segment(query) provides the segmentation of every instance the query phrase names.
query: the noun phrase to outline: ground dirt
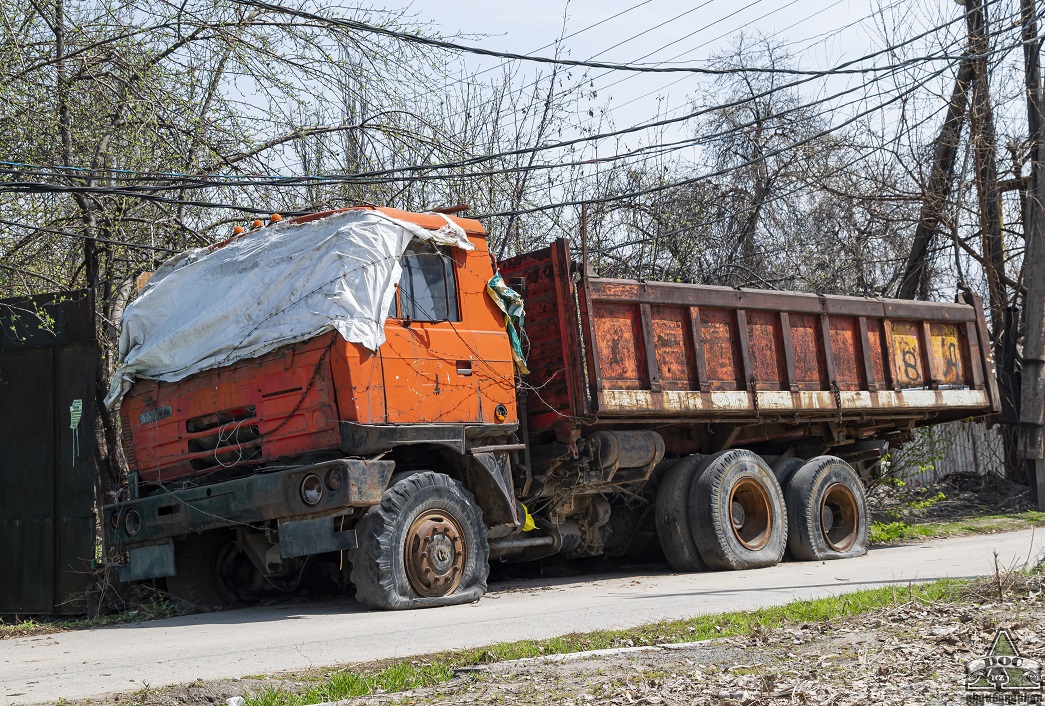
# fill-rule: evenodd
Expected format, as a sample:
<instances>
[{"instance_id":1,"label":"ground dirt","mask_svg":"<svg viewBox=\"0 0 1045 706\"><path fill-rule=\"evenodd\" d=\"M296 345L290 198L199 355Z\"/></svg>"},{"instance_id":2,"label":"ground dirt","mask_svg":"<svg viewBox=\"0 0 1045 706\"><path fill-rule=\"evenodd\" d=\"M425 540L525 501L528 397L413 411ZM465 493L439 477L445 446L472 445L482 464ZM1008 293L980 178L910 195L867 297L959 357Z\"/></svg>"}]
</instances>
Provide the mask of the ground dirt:
<instances>
[{"instance_id":1,"label":"ground dirt","mask_svg":"<svg viewBox=\"0 0 1045 706\"><path fill-rule=\"evenodd\" d=\"M999 627L1009 627L1023 655L1045 662L1045 608L1040 580L1004 588L1001 601L989 582L981 584L968 603L940 605L907 604L831 624L800 625L678 649L665 649L561 662L545 661L500 665L423 693L369 697L346 702L353 704L429 704L440 706L470 703L528 706L535 703L571 705L588 704L776 704L899 705L964 703L964 663L987 652Z\"/></svg>"},{"instance_id":2,"label":"ground dirt","mask_svg":"<svg viewBox=\"0 0 1045 706\"><path fill-rule=\"evenodd\" d=\"M1020 513L1036 509L1029 489L996 475L953 474L926 487L920 488L910 486L898 487L879 483L868 490L868 501L872 519L879 522L942 523L988 516Z\"/></svg>"},{"instance_id":3,"label":"ground dirt","mask_svg":"<svg viewBox=\"0 0 1045 706\"><path fill-rule=\"evenodd\" d=\"M612 704L714 704L731 705L821 704L883 706L965 703L964 663L987 653L999 627L1009 628L1022 655L1045 663L1045 579L1042 575L1002 574L970 585L959 602L927 605L915 600L893 607L830 623L800 624L684 646L673 646L592 656L569 655L493 664L459 672L453 680L431 688L394 694L380 694L338 702L346 706L494 704L505 706ZM324 675L311 673L193 684L70 704L74 706L110 706L129 704L144 706L176 706L220 704L231 696L257 694L272 687L299 693Z\"/></svg>"}]
</instances>

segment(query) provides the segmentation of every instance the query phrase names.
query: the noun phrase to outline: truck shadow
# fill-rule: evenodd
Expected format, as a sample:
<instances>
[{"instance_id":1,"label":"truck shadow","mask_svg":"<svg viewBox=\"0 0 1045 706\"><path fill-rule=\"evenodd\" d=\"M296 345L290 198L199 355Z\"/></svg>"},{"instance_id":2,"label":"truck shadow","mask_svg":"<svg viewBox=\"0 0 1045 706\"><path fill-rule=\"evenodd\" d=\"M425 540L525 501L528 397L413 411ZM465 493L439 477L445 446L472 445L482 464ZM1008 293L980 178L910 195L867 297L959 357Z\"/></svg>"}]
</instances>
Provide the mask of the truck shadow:
<instances>
[{"instance_id":1,"label":"truck shadow","mask_svg":"<svg viewBox=\"0 0 1045 706\"><path fill-rule=\"evenodd\" d=\"M677 598L694 598L739 594L761 593L778 598L782 595L793 595L795 600L822 597L864 588L891 586L907 586L913 582L910 578L859 581L837 579L825 582L822 577L776 575L777 581L769 578L773 571L755 570L729 573L732 577L754 579L750 586L738 587L733 581L729 587L721 586L720 572L704 572L684 575L676 574L663 563L632 564L607 568L596 573L579 573L563 566L543 567L548 572L568 575L519 575L518 571L498 575L490 581L489 591L479 605L527 593L535 600L547 599L545 592L564 593L594 589L613 593L617 598L629 601L650 601ZM371 611L350 596L327 595L298 596L255 606L229 610L198 613L110 627L114 629L133 630L207 625L216 626L303 620L317 617L378 614L383 616L402 615L405 622L417 619L415 611L392 612ZM647 581L672 576L691 582L692 588L680 591L651 591ZM945 576L922 576L914 582L931 581ZM976 578L970 575L950 578L961 579ZM452 607L433 610L453 611ZM780 604L779 599L765 603Z\"/></svg>"}]
</instances>

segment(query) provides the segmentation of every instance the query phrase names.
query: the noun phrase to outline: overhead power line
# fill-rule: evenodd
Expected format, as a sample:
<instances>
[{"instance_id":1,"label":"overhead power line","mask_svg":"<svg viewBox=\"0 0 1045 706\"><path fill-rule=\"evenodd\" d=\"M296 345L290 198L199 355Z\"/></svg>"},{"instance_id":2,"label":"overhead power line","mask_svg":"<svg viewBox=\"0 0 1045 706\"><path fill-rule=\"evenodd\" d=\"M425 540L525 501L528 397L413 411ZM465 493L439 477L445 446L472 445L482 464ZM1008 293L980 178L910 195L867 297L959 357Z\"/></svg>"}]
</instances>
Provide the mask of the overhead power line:
<instances>
[{"instance_id":1,"label":"overhead power line","mask_svg":"<svg viewBox=\"0 0 1045 706\"><path fill-rule=\"evenodd\" d=\"M693 177L664 184L594 199L582 199L565 201L512 210L474 215L475 218L510 217L540 212L556 208L581 205L585 203L604 203L656 193L700 182L738 170L780 155L810 143L877 111L904 99L916 90L922 87L930 80L942 74L949 67L944 67L907 89L895 95L889 100L856 114L838 125L827 128L799 141L768 152L756 159L748 160L743 163Z\"/></svg>"},{"instance_id":2,"label":"overhead power line","mask_svg":"<svg viewBox=\"0 0 1045 706\"><path fill-rule=\"evenodd\" d=\"M29 230L66 237L92 241L138 249L174 254L181 251L163 247L140 244L100 237L93 237L86 234L48 228L12 221L0 219L0 225Z\"/></svg>"},{"instance_id":3,"label":"overhead power line","mask_svg":"<svg viewBox=\"0 0 1045 706\"><path fill-rule=\"evenodd\" d=\"M7 189L0 188L4 191L19 191L24 190L34 193L85 191L170 203L237 210L250 213L268 213L270 209L259 209L230 204L217 203L208 201L188 201L157 196L148 189L144 191L127 188L101 187L69 187L64 185L29 183L9 184ZM684 185L723 174L746 165L738 165L713 174L706 174L695 178L658 186L651 189L615 195L607 200L619 200ZM468 162L479 163L500 157L549 150L589 139L595 139L601 136L589 136L582 139L501 153L500 155L486 155L467 160ZM577 205L581 201L566 201L522 209L485 214L489 217L514 216L566 206ZM803 79L777 87L758 95L747 96L731 104L711 107L699 112L707 112L737 105L741 105L747 102L799 83L804 83L810 79ZM407 168L369 173L365 176L394 173L400 171L423 170L445 167L449 165L415 165ZM861 117L893 103L894 99L855 116L841 125L832 128L810 139L814 139L846 125ZM647 128L654 124L641 124L622 131L615 131L618 134ZM799 147L809 141L807 140L780 149L771 156ZM1013 47L1022 45L1022 41L1004 48L995 48L991 53L1002 51L1010 51ZM930 80L949 68L945 67L929 76L926 81ZM248 185L250 180L221 184L227 186L239 184ZM464 174L448 176L443 178L467 178L472 175ZM908 62L901 62L893 66L893 70L906 66ZM432 177L426 176L408 177L420 181ZM903 92L903 97L924 83L924 81L913 89ZM459 162L448 166L459 166L466 162ZM171 188L187 188L183 184ZM890 47L881 51L889 51L896 47ZM204 186L218 186L215 184L204 184ZM605 133L602 136L612 135L616 133ZM536 165L540 168L546 168L546 165ZM684 118L694 117L692 113ZM273 184L254 184L265 186ZM286 213L297 213L292 210ZM863 59L855 59L853 63ZM159 190L154 187L152 191ZM876 52L873 56L882 52Z\"/></svg>"},{"instance_id":4,"label":"overhead power line","mask_svg":"<svg viewBox=\"0 0 1045 706\"><path fill-rule=\"evenodd\" d=\"M154 191L222 186L292 186L318 182L335 183L379 183L428 179L432 176L392 177L400 173L424 173L439 170L459 169L509 157L539 153L571 146L585 142L592 142L687 121L716 111L735 107L811 81L813 78L804 78L726 103L695 110L683 115L559 142L478 156L452 162L413 165L351 174L286 176L280 175L263 176L140 172L132 170L57 166L45 167L14 162L0 162L9 168L0 171L16 175L42 175L44 169L63 172L66 178L82 173L84 178L115 178L153 181L158 179L185 180L179 183L144 187ZM878 68L878 74L866 82L809 103L797 105L770 117L778 117L802 108L823 104L837 98L863 89L897 71L921 60L908 59ZM614 161L617 157L608 157L525 166L485 172L448 175L439 178L464 178L608 161ZM114 187L78 187L32 182L16 183L7 182L0 190L65 191L111 191ZM752 122L728 130L678 142L682 147L695 146L750 127ZM895 45L846 63L850 65L895 49ZM1009 51L1018 44L992 48L991 55ZM952 64L966 56L950 58L945 55L931 58L941 60L948 57ZM132 196L137 191L125 188L118 191ZM259 209L241 208L247 212L266 213Z\"/></svg>"},{"instance_id":5,"label":"overhead power line","mask_svg":"<svg viewBox=\"0 0 1045 706\"><path fill-rule=\"evenodd\" d=\"M409 165L397 168L363 172L351 176L361 182L398 173L425 173L438 170L460 169L508 157L528 155L610 138L684 122L720 109L736 107L749 101L764 98L776 92L799 86L820 77L834 74L866 61L891 52L963 19L962 15L898 43L844 63L832 69L818 72L729 103L696 110L683 115L635 125L625 128L537 146L478 156L456 161L433 164ZM927 60L953 60L961 57L931 56L914 58L874 69L859 69L852 71L865 73L891 71ZM17 185L8 183L8 187L35 191L80 191L84 188L31 183ZM266 213L266 210L228 205L220 205L250 213ZM243 184L252 177L229 176L224 178ZM203 202L184 202L188 205L204 206ZM125 195L134 196L136 191L124 190ZM997 4L1001 0L988 0L987 5ZM95 187L95 189L104 191L109 187ZM203 182L200 186L211 186ZM165 200L157 197L158 202Z\"/></svg>"},{"instance_id":6,"label":"overhead power line","mask_svg":"<svg viewBox=\"0 0 1045 706\"><path fill-rule=\"evenodd\" d=\"M529 214L567 206L575 206L584 203L602 203L621 200L663 191L695 183L726 174L797 148L809 143L854 122L860 118L875 112L905 98L934 78L946 71L948 67L943 67L884 102L858 113L839 125L827 128L811 136L768 153L761 158L691 178L596 199L585 199L565 201L512 210L476 215L477 218L507 217ZM46 184L42 185L22 185L33 193L40 187L40 192L85 192L129 196L164 203L183 203L261 213L270 212L235 205L195 201L187 202L160 196L144 191L107 187L72 187ZM1014 46L1020 46L1021 42L1009 46L1009 51ZM740 102L748 102L749 97Z\"/></svg>"},{"instance_id":7,"label":"overhead power line","mask_svg":"<svg viewBox=\"0 0 1045 706\"><path fill-rule=\"evenodd\" d=\"M156 183L141 188L147 191L202 189L221 187L254 187L353 184L378 184L432 180L470 179L508 174L614 162L638 157L646 158L701 145L742 132L759 123L754 119L726 129L672 142L652 144L611 155L566 161L547 162L476 172L412 176L381 175L373 178L369 173L353 174L326 174L291 176L281 175L247 175L193 174L167 172L159 173L111 169L94 169L65 166L48 166L0 161L0 174L30 177L58 177L95 180L101 178L113 180ZM847 95L860 92L898 72L903 66L898 66L889 74L880 74L865 82L809 102L795 104L773 113L762 116L761 120L772 120L825 104ZM843 108L866 99L862 96L833 108ZM29 183L9 183L10 186L33 186ZM1009 50L996 47L995 51Z\"/></svg>"},{"instance_id":8,"label":"overhead power line","mask_svg":"<svg viewBox=\"0 0 1045 706\"><path fill-rule=\"evenodd\" d=\"M460 44L418 34L412 34L344 18L334 18L259 0L232 0L234 3L363 32L391 37L404 42L440 48L452 51L496 58L555 65L645 73L687 73L712 76L758 73L806 76L825 76L824 71L762 67L710 68L706 67L641 65L577 60L500 51ZM877 70L870 68L853 70L837 69L831 73L861 73Z\"/></svg>"}]
</instances>

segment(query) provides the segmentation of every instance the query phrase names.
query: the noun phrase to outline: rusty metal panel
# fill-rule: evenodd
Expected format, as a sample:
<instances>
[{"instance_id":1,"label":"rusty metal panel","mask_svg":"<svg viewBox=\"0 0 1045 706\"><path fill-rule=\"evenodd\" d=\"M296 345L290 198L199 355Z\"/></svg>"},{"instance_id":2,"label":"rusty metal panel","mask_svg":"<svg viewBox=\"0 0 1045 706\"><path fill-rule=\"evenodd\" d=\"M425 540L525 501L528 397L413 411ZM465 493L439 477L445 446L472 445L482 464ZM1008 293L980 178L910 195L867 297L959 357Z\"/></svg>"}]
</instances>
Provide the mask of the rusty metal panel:
<instances>
[{"instance_id":1,"label":"rusty metal panel","mask_svg":"<svg viewBox=\"0 0 1045 706\"><path fill-rule=\"evenodd\" d=\"M737 342L736 324L732 312L723 309L701 308L702 337L707 367L707 375L713 390L737 390L742 367L739 358L739 348Z\"/></svg>"},{"instance_id":2,"label":"rusty metal panel","mask_svg":"<svg viewBox=\"0 0 1045 706\"><path fill-rule=\"evenodd\" d=\"M330 361L335 333L329 333L232 366L204 371L173 384L139 379L125 397L121 409L125 434L130 431L135 462L143 481L173 480L236 465L249 465L308 451L338 449L341 440L334 398Z\"/></svg>"},{"instance_id":3,"label":"rusty metal panel","mask_svg":"<svg viewBox=\"0 0 1045 706\"><path fill-rule=\"evenodd\" d=\"M651 308L649 304L639 304L639 314L641 326L641 353L646 365L646 376L644 388L656 392L662 391L661 378L657 358L653 329Z\"/></svg>"},{"instance_id":4,"label":"rusty metal panel","mask_svg":"<svg viewBox=\"0 0 1045 706\"><path fill-rule=\"evenodd\" d=\"M753 311L747 314L748 339L750 347L751 373L756 382L755 387L760 390L788 390L786 361L783 352L783 334L781 333L779 312Z\"/></svg>"},{"instance_id":5,"label":"rusty metal panel","mask_svg":"<svg viewBox=\"0 0 1045 706\"><path fill-rule=\"evenodd\" d=\"M701 315L699 307L687 307L688 313L688 324L691 336L690 340L693 352L693 356L695 379L694 389L698 389L705 392L710 390L710 383L707 375L706 352L702 336L702 330Z\"/></svg>"},{"instance_id":6,"label":"rusty metal panel","mask_svg":"<svg viewBox=\"0 0 1045 706\"><path fill-rule=\"evenodd\" d=\"M934 363L940 385L962 385L966 383L965 372L963 361L962 348L958 326L950 323L930 323L930 329L931 341L930 356Z\"/></svg>"},{"instance_id":7,"label":"rusty metal panel","mask_svg":"<svg viewBox=\"0 0 1045 706\"><path fill-rule=\"evenodd\" d=\"M551 248L552 263L558 300L558 314L561 324L562 355L568 372L566 379L571 411L577 415L588 414L588 394L584 356L582 352L583 340L580 335L579 296L574 278L575 270L565 239L557 239Z\"/></svg>"},{"instance_id":8,"label":"rusty metal panel","mask_svg":"<svg viewBox=\"0 0 1045 706\"><path fill-rule=\"evenodd\" d=\"M809 314L797 314L793 313L789 315L795 365L796 387L801 390L811 390L820 389L827 384L822 363L823 354L822 345L817 332L817 318Z\"/></svg>"},{"instance_id":9,"label":"rusty metal panel","mask_svg":"<svg viewBox=\"0 0 1045 706\"><path fill-rule=\"evenodd\" d=\"M652 331L655 339L654 348L662 388L684 390L699 389L693 358L693 342L688 330L687 314L688 309L680 307L651 306L651 317Z\"/></svg>"},{"instance_id":10,"label":"rusty metal panel","mask_svg":"<svg viewBox=\"0 0 1045 706\"><path fill-rule=\"evenodd\" d=\"M641 282L603 278L592 278L590 283L592 300L625 301L640 303L727 308L732 309L779 311L798 313L835 315L944 320L955 322L976 320L976 309L965 305L837 296L820 296L806 293L737 289L719 286L653 282Z\"/></svg>"},{"instance_id":11,"label":"rusty metal panel","mask_svg":"<svg viewBox=\"0 0 1045 706\"><path fill-rule=\"evenodd\" d=\"M868 342L873 379L879 389L888 389L889 383L885 368L885 357L881 322L870 319L866 319L866 333Z\"/></svg>"},{"instance_id":12,"label":"rusty metal panel","mask_svg":"<svg viewBox=\"0 0 1045 706\"><path fill-rule=\"evenodd\" d=\"M575 334L561 312L573 303L559 296L528 309L528 333L536 331L542 343L531 349L532 368L563 373L571 386L584 379L598 404L590 410L571 402L572 418L544 419L545 425L531 423L531 429L546 429L554 423L560 439L567 428L620 424L640 425L655 417L665 433L674 428L674 452L706 450L743 438L749 444L822 435L815 422L829 422L852 438L867 438L886 431L987 413L993 401L988 385L989 352L978 304L943 304L734 289L710 286L606 279L558 266L559 292L582 291L580 341L588 343L587 358L570 359L577 347L569 337ZM543 256L545 264L569 251L559 241Z\"/></svg>"},{"instance_id":13,"label":"rusty metal panel","mask_svg":"<svg viewBox=\"0 0 1045 706\"><path fill-rule=\"evenodd\" d=\"M0 327L6 337L0 349L0 545L6 550L5 562L15 570L0 572L0 613L38 613L75 614L83 611L82 598L88 586L95 547L93 452L94 448L94 411L97 349L92 340L91 315L82 292L71 292L58 295L0 302ZM83 405L78 427L72 429L70 408L75 399ZM53 329L40 328L40 320L24 312L41 311Z\"/></svg>"},{"instance_id":14,"label":"rusty metal panel","mask_svg":"<svg viewBox=\"0 0 1045 706\"><path fill-rule=\"evenodd\" d=\"M862 360L860 349L860 339L857 327L857 318L833 316L830 321L831 348L834 356L836 380L840 389L845 390L856 390L863 389L861 372Z\"/></svg>"},{"instance_id":15,"label":"rusty metal panel","mask_svg":"<svg viewBox=\"0 0 1045 706\"><path fill-rule=\"evenodd\" d=\"M999 393L998 384L991 352L991 341L988 332L982 298L968 290L962 294L962 299L969 304L975 315L976 335L969 335L970 351L974 343L979 351L979 356L970 356L972 360L978 362L991 405L992 411L996 414L1000 412L1002 407Z\"/></svg>"},{"instance_id":16,"label":"rusty metal panel","mask_svg":"<svg viewBox=\"0 0 1045 706\"><path fill-rule=\"evenodd\" d=\"M925 357L920 323L912 321L893 321L891 338L893 343L894 349L892 362L900 388L922 387L926 385L927 381Z\"/></svg>"},{"instance_id":17,"label":"rusty metal panel","mask_svg":"<svg viewBox=\"0 0 1045 706\"><path fill-rule=\"evenodd\" d=\"M599 302L595 306L592 322L595 344L598 350L600 361L600 369L604 386L615 389L644 389L647 376L645 354L642 347L644 339L641 322L637 307L627 303L614 304Z\"/></svg>"},{"instance_id":18,"label":"rusty metal panel","mask_svg":"<svg viewBox=\"0 0 1045 706\"><path fill-rule=\"evenodd\" d=\"M524 297L527 319L524 342L530 372L528 383L536 392L527 396L527 407L531 417L531 427L536 429L545 426L544 419L551 423L571 413L566 361L562 354L562 330L558 313L560 306L555 269L553 265L551 247L501 261L498 269L510 286L518 279L525 283L519 287Z\"/></svg>"}]
</instances>

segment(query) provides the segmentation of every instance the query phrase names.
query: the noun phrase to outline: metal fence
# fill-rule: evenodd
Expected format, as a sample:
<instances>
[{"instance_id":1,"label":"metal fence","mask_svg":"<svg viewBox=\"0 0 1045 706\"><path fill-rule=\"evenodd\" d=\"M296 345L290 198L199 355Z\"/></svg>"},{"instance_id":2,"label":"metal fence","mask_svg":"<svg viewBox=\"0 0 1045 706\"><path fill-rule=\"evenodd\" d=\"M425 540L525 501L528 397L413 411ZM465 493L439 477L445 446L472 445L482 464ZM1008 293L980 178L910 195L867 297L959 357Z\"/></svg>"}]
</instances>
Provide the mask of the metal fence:
<instances>
[{"instance_id":1,"label":"metal fence","mask_svg":"<svg viewBox=\"0 0 1045 706\"><path fill-rule=\"evenodd\" d=\"M97 353L91 314L84 292L67 293L14 300L0 300L0 546L4 551L4 570L0 571L0 613L39 614L74 614L84 612L83 597L88 587L95 549L94 484L94 408Z\"/></svg>"},{"instance_id":2,"label":"metal fence","mask_svg":"<svg viewBox=\"0 0 1045 706\"><path fill-rule=\"evenodd\" d=\"M956 473L971 474L982 476L993 474L1005 477L1003 440L998 425L989 426L982 420L953 422L917 429L914 441L891 453L892 469L909 485L916 487L929 485L940 479Z\"/></svg>"}]
</instances>

